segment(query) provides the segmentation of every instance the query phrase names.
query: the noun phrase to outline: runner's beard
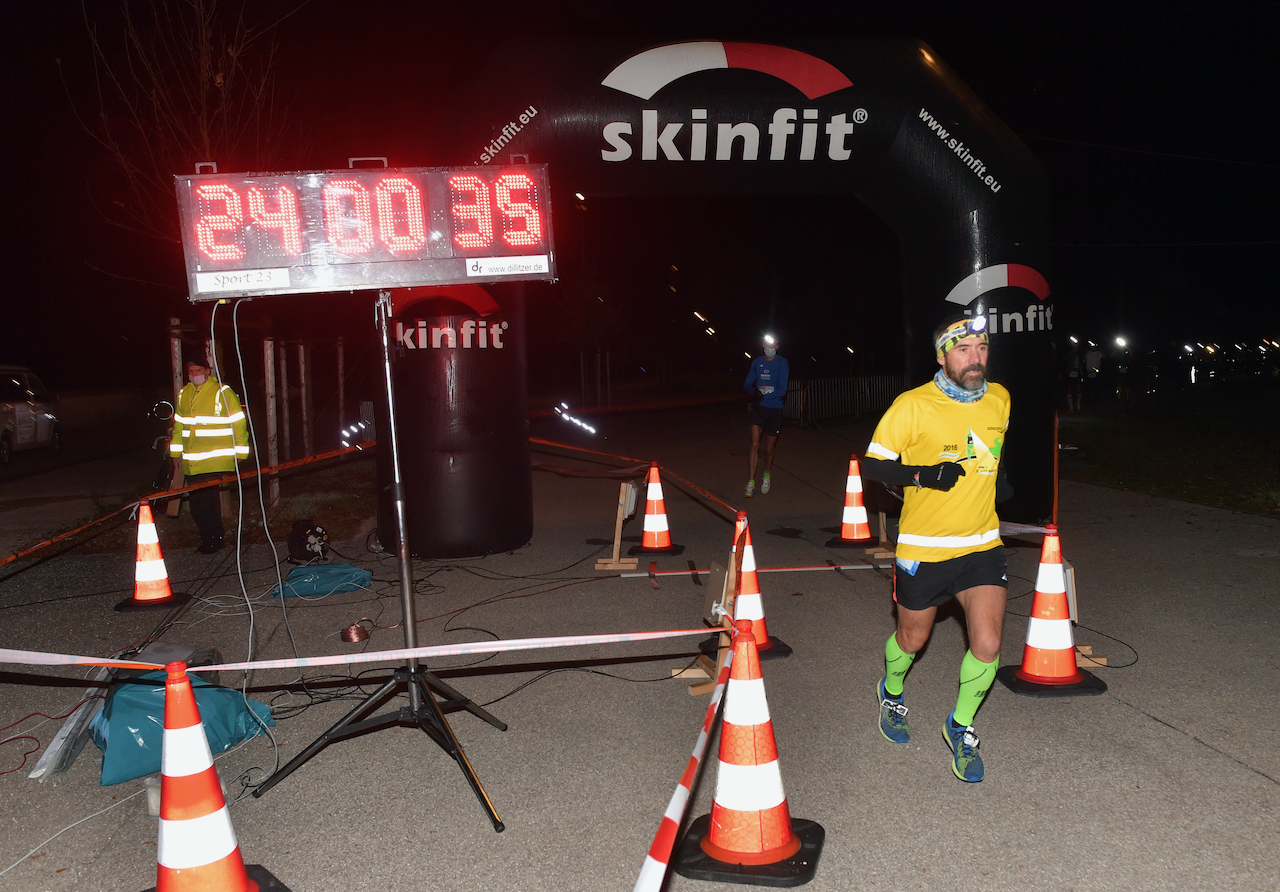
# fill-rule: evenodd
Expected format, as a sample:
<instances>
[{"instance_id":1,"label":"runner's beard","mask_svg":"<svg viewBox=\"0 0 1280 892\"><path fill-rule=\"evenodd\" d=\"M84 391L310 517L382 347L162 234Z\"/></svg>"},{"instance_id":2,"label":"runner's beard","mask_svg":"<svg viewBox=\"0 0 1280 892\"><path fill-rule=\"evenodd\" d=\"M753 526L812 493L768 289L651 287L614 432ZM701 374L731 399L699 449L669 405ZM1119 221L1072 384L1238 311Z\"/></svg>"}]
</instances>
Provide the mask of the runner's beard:
<instances>
[{"instance_id":1,"label":"runner's beard","mask_svg":"<svg viewBox=\"0 0 1280 892\"><path fill-rule=\"evenodd\" d=\"M985 382L985 366L978 363L974 363L954 371L949 367L945 370L947 377L960 387L969 391L975 391L980 390Z\"/></svg>"}]
</instances>

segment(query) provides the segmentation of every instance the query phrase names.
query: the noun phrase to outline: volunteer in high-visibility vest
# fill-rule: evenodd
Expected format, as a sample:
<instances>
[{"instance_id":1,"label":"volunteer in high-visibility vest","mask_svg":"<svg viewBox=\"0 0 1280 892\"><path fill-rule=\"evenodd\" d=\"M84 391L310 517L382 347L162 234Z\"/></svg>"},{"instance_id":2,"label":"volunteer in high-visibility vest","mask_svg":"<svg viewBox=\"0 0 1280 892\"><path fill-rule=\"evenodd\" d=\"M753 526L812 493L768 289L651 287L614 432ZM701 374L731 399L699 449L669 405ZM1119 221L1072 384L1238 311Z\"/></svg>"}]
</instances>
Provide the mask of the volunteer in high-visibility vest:
<instances>
[{"instance_id":1,"label":"volunteer in high-visibility vest","mask_svg":"<svg viewBox=\"0 0 1280 892\"><path fill-rule=\"evenodd\" d=\"M187 360L185 368L189 381L179 394L170 448L170 456L181 461L187 484L198 484L236 471L236 460L247 458L249 453L246 417L237 394L213 376L204 356ZM202 542L197 550L203 554L212 554L223 547L223 530L219 489L211 486L191 492L189 499L192 516L200 532Z\"/></svg>"}]
</instances>

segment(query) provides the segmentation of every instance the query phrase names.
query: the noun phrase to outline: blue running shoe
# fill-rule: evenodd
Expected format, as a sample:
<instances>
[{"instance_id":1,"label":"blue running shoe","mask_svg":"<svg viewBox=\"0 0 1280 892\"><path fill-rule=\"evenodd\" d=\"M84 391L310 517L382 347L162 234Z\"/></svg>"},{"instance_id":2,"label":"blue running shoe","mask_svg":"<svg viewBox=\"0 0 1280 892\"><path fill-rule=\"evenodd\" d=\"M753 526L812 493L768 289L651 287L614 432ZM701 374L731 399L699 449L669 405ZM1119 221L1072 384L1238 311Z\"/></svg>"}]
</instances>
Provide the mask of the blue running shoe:
<instances>
[{"instance_id":1,"label":"blue running shoe","mask_svg":"<svg viewBox=\"0 0 1280 892\"><path fill-rule=\"evenodd\" d=\"M908 709L903 703L901 697L894 699L888 696L885 689L885 678L878 683L878 694L880 699L879 722L879 729L883 736L891 742L901 744L909 743L910 738L910 729L906 718Z\"/></svg>"},{"instance_id":2,"label":"blue running shoe","mask_svg":"<svg viewBox=\"0 0 1280 892\"><path fill-rule=\"evenodd\" d=\"M953 723L954 709L944 722L943 730L944 736L953 754L953 772L957 778L969 783L981 782L984 775L984 767L982 759L978 752L980 742L972 726L957 726Z\"/></svg>"}]
</instances>

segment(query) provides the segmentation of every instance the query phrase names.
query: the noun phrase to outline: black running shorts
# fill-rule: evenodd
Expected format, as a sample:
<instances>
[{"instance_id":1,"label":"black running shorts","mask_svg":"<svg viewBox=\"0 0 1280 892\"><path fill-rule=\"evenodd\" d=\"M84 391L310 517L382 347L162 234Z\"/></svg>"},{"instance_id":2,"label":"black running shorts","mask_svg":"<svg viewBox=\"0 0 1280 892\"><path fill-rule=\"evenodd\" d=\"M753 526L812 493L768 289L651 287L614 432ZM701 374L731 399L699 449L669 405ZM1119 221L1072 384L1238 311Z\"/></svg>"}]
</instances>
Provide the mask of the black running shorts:
<instances>
[{"instance_id":1,"label":"black running shorts","mask_svg":"<svg viewBox=\"0 0 1280 892\"><path fill-rule=\"evenodd\" d=\"M907 609L921 610L942 605L953 598L957 593L976 586L991 585L1007 588L1007 565L1002 545L990 549L939 562L916 562L896 560L894 568L894 600ZM911 564L915 564L914 573L910 572Z\"/></svg>"},{"instance_id":2,"label":"black running shorts","mask_svg":"<svg viewBox=\"0 0 1280 892\"><path fill-rule=\"evenodd\" d=\"M751 425L759 427L770 436L779 436L783 414L783 407L774 408L753 404L751 408Z\"/></svg>"}]
</instances>

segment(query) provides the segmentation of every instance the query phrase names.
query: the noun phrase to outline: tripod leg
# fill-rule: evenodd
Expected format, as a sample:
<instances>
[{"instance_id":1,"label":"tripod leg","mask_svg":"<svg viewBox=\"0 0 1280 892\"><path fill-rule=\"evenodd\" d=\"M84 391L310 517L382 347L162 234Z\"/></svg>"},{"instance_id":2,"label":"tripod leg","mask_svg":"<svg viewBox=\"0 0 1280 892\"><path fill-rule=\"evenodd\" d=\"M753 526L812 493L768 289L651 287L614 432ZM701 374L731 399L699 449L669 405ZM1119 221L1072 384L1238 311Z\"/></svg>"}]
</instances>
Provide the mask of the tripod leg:
<instances>
[{"instance_id":1,"label":"tripod leg","mask_svg":"<svg viewBox=\"0 0 1280 892\"><path fill-rule=\"evenodd\" d=\"M502 832L505 828L488 796L471 766L464 752L435 699L428 683L423 676L431 674L419 669L414 678L422 689L424 705L430 712L423 711L418 717L419 724L438 744L442 735L448 743L441 744L443 749L455 760L492 823L496 832Z\"/></svg>"},{"instance_id":2,"label":"tripod leg","mask_svg":"<svg viewBox=\"0 0 1280 892\"><path fill-rule=\"evenodd\" d=\"M431 672L420 667L418 671L426 687L438 691L448 699L456 702L460 707L502 731L507 730L508 726L488 712L446 684Z\"/></svg>"},{"instance_id":3,"label":"tripod leg","mask_svg":"<svg viewBox=\"0 0 1280 892\"><path fill-rule=\"evenodd\" d=\"M256 799L286 777L326 746L331 740L363 714L375 706L406 679L404 670L399 670L373 694L364 700L338 722L280 769L275 772L251 792Z\"/></svg>"}]
</instances>

